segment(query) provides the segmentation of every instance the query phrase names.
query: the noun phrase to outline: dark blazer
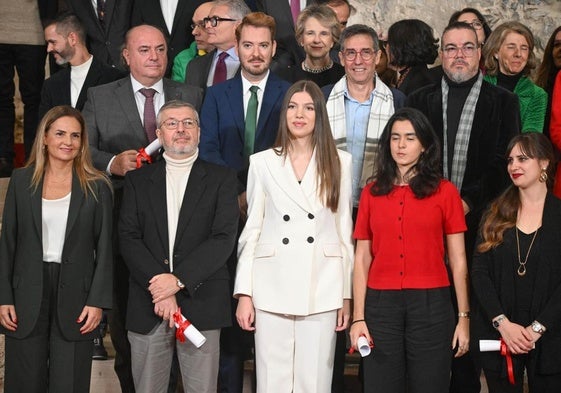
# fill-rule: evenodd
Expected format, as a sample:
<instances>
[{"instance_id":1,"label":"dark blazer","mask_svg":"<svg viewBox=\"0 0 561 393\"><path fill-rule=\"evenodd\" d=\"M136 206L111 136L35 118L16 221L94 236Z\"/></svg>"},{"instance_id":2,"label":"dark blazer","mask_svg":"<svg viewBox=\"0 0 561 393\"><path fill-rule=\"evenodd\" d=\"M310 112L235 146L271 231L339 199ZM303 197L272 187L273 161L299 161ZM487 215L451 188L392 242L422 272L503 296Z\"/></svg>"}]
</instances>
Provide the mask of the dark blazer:
<instances>
[{"instance_id":1,"label":"dark blazer","mask_svg":"<svg viewBox=\"0 0 561 393\"><path fill-rule=\"evenodd\" d=\"M542 219L542 225L536 237L532 254L537 256L528 263L538 263L530 311L530 321L537 320L548 329L536 343L534 355L537 362L537 372L543 374L561 373L561 205L561 200L548 193L545 202ZM473 336L472 344L476 344L481 339L500 339L500 334L492 327L491 320L498 315L505 314L510 320L516 307L515 280L517 276L514 263L517 259L517 247L513 228L505 231L503 243L488 252L482 253L475 253L471 277L478 312L472 316ZM480 354L484 367L499 371L505 369L505 358L494 352L494 354ZM475 345L473 349L478 350Z\"/></svg>"},{"instance_id":2,"label":"dark blazer","mask_svg":"<svg viewBox=\"0 0 561 393\"><path fill-rule=\"evenodd\" d=\"M98 335L97 330L83 336L79 330L82 325L75 322L85 305L108 309L112 304L112 264L113 259L111 238L112 234L112 197L110 188L101 180L93 184L97 197L83 194L78 178L74 174L72 184L71 197L61 262L57 303L58 321L63 337L70 341L90 340ZM18 318L18 327L15 333L0 327L0 333L20 339L27 337L36 325L43 296L43 286L42 201L43 180L36 189L30 188L33 166L15 170L10 181L6 197L0 242L0 305L14 305Z\"/></svg>"},{"instance_id":3,"label":"dark blazer","mask_svg":"<svg viewBox=\"0 0 561 393\"><path fill-rule=\"evenodd\" d=\"M150 279L156 275L170 272L168 257L173 252L173 273L187 286L175 295L183 314L199 330L217 329L231 325L230 308L231 292L229 288L229 276L226 263L234 247L237 232L239 211L236 190L236 178L232 170L197 159L192 167L180 212L175 241L173 250L169 250L166 193L166 164L163 160L135 171L129 172L125 178L124 194L119 223L119 235L121 252L130 272L129 300L127 310L127 329L142 334L148 334L162 319L154 313L154 305L148 288Z\"/></svg>"},{"instance_id":4,"label":"dark blazer","mask_svg":"<svg viewBox=\"0 0 561 393\"><path fill-rule=\"evenodd\" d=\"M93 7L91 1L77 0L66 0L69 9L78 16L85 28L87 33L87 40L89 51L99 60L107 65L124 69L121 59L121 48L124 42L125 33L130 29L130 22L133 0L106 0L104 26L100 24L96 11Z\"/></svg>"},{"instance_id":5,"label":"dark blazer","mask_svg":"<svg viewBox=\"0 0 561 393\"><path fill-rule=\"evenodd\" d=\"M203 56L196 57L188 63L186 70L185 79L185 83L194 86L200 87L205 91L207 87L207 83L208 77L212 64L216 51L215 49Z\"/></svg>"},{"instance_id":6,"label":"dark blazer","mask_svg":"<svg viewBox=\"0 0 561 393\"><path fill-rule=\"evenodd\" d=\"M408 73L398 88L401 91L407 96L416 90L433 83L433 78L426 65L418 65L411 67Z\"/></svg>"},{"instance_id":7,"label":"dark blazer","mask_svg":"<svg viewBox=\"0 0 561 393\"><path fill-rule=\"evenodd\" d=\"M506 170L506 148L511 138L520 133L520 124L518 99L514 94L483 81L475 111L467 154L467 163L462 187L460 191L462 199L466 201L472 210L480 210L510 184ZM443 140L443 117L441 83L426 86L408 96L406 102L406 106L418 109L425 114L433 126L442 146Z\"/></svg>"},{"instance_id":8,"label":"dark blazer","mask_svg":"<svg viewBox=\"0 0 561 393\"><path fill-rule=\"evenodd\" d=\"M111 83L91 88L88 92L88 99L84 107L83 112L89 134L89 143L94 164L99 170L105 171L109 162L113 156L129 149L138 149L146 146L148 142L136 104L132 87L131 78L128 76ZM202 101L202 93L200 89L163 78L165 101L177 99L185 101L193 105L198 109ZM122 182L122 177L112 176L114 187L119 188Z\"/></svg>"},{"instance_id":9,"label":"dark blazer","mask_svg":"<svg viewBox=\"0 0 561 393\"><path fill-rule=\"evenodd\" d=\"M173 22L171 33L169 31L165 22L160 3L158 0L135 0L131 18L131 26L146 24L156 26L164 32L168 47L167 55L168 59L166 77L171 76L171 70L175 56L184 49L188 48L194 39L190 26L194 12L198 6L204 2L204 0L178 0L177 6Z\"/></svg>"},{"instance_id":10,"label":"dark blazer","mask_svg":"<svg viewBox=\"0 0 561 393\"><path fill-rule=\"evenodd\" d=\"M243 91L241 75L239 75L231 79L207 89L205 98L201 112L201 139L199 147L201 158L214 163L232 168L238 171L238 178L240 182L240 191L245 190L247 175L248 163L244 162L243 155L245 132L245 115L243 103ZM278 129L280 111L284 95L290 86L288 82L282 80L270 72L263 96L256 130L254 151L258 152L270 148L275 141Z\"/></svg>"},{"instance_id":11,"label":"dark blazer","mask_svg":"<svg viewBox=\"0 0 561 393\"><path fill-rule=\"evenodd\" d=\"M60 70L44 81L41 94L41 101L39 109L39 119L40 121L47 111L55 106L62 105L71 105L71 67L69 66ZM87 90L91 87L96 86L114 81L124 76L122 72L117 69L104 64L94 57L78 98L75 108L81 111L83 109L87 96Z\"/></svg>"}]
</instances>

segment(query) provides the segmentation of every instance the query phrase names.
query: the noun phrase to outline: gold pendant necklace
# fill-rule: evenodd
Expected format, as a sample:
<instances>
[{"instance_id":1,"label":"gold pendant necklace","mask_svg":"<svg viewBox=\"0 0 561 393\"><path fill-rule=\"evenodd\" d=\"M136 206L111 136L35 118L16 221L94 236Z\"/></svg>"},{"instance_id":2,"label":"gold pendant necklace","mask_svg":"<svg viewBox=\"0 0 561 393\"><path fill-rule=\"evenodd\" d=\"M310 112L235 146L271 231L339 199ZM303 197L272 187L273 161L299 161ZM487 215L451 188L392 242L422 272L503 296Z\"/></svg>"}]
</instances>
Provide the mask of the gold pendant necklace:
<instances>
[{"instance_id":1,"label":"gold pendant necklace","mask_svg":"<svg viewBox=\"0 0 561 393\"><path fill-rule=\"evenodd\" d=\"M526 263L527 263L530 252L537 235L539 228L537 229L536 230L532 239L524 260L523 263L521 260L520 247L518 230L516 226L515 227L516 234L517 248L517 253L519 266L517 270L517 274L521 277L525 275L527 271L526 268Z\"/></svg>"}]
</instances>

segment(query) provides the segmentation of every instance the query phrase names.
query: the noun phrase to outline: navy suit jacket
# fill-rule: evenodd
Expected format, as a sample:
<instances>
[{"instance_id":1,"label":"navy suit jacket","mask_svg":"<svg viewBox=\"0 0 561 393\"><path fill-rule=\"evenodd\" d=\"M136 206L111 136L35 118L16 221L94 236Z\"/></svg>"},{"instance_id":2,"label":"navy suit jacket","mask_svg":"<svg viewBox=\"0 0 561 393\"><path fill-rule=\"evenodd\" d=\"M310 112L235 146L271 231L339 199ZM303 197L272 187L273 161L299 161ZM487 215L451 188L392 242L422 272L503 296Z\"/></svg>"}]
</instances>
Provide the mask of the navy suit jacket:
<instances>
[{"instance_id":1,"label":"navy suit jacket","mask_svg":"<svg viewBox=\"0 0 561 393\"><path fill-rule=\"evenodd\" d=\"M238 171L238 178L240 182L241 191L245 190L247 175L248 163L244 161L243 153L245 132L245 115L243 103L243 91L241 75L237 75L233 78L217 85L207 88L206 94L201 111L201 138L199 147L201 158L214 163L232 168ZM269 73L261 105L255 137L254 153L270 148L276 139L279 121L279 116L283 98L290 85L272 73Z\"/></svg>"}]
</instances>

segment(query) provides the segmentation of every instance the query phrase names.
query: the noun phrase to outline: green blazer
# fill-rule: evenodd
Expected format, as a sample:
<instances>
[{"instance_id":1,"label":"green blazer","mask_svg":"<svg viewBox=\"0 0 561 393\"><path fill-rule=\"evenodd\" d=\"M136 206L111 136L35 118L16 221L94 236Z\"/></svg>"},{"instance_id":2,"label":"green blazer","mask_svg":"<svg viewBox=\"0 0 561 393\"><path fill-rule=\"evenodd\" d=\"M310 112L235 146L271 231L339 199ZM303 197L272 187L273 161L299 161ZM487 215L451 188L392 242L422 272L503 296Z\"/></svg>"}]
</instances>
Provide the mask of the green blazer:
<instances>
[{"instance_id":1,"label":"green blazer","mask_svg":"<svg viewBox=\"0 0 561 393\"><path fill-rule=\"evenodd\" d=\"M514 92L518 97L519 101L521 121L522 125L521 132L531 132L529 131L543 132L546 110L547 109L548 97L546 91L532 82L528 77L522 76L515 87ZM484 79L493 85L497 85L497 76L486 75Z\"/></svg>"},{"instance_id":2,"label":"green blazer","mask_svg":"<svg viewBox=\"0 0 561 393\"><path fill-rule=\"evenodd\" d=\"M101 180L93 184L97 198L83 193L78 178L74 174L63 249L61 259L56 317L63 335L69 341L91 340L99 333L95 331L83 336L79 330L82 325L75 323L85 305L108 309L112 304L112 194L109 187ZM37 322L43 295L42 195L43 183L42 179L36 190L30 186L34 167L15 169L10 180L5 202L0 241L0 305L14 305L18 320L18 326L15 333L0 327L0 333L19 339L27 337L31 333Z\"/></svg>"}]
</instances>

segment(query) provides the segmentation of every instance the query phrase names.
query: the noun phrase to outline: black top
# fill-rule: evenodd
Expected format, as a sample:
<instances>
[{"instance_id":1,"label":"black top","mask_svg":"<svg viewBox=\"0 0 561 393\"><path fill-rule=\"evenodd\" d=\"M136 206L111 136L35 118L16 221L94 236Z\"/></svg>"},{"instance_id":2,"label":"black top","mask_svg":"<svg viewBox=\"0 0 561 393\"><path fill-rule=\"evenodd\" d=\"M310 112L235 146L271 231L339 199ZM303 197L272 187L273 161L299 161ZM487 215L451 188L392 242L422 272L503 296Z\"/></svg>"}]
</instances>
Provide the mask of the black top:
<instances>
[{"instance_id":1,"label":"black top","mask_svg":"<svg viewBox=\"0 0 561 393\"><path fill-rule=\"evenodd\" d=\"M344 67L334 62L333 65L330 69L320 73L312 73L303 70L301 64L290 66L277 70L276 74L283 79L291 83L294 83L300 80L310 80L316 83L320 88L327 85L334 84L340 80L345 74Z\"/></svg>"},{"instance_id":2,"label":"black top","mask_svg":"<svg viewBox=\"0 0 561 393\"><path fill-rule=\"evenodd\" d=\"M518 82L522 76L522 73L521 73L514 75L506 75L499 71L497 75L497 85L502 87L512 92L514 92L514 90Z\"/></svg>"}]
</instances>

